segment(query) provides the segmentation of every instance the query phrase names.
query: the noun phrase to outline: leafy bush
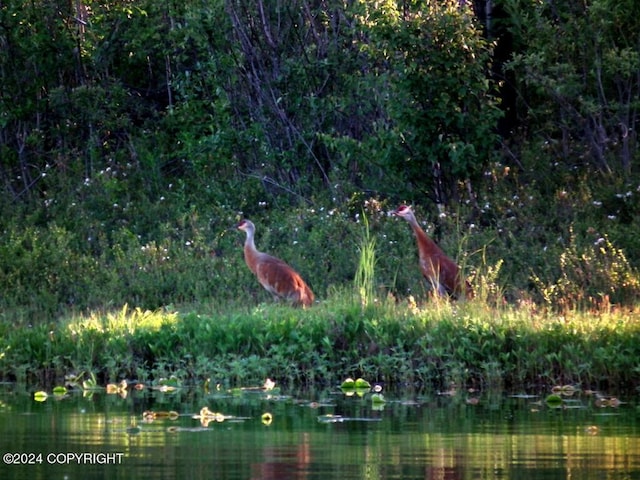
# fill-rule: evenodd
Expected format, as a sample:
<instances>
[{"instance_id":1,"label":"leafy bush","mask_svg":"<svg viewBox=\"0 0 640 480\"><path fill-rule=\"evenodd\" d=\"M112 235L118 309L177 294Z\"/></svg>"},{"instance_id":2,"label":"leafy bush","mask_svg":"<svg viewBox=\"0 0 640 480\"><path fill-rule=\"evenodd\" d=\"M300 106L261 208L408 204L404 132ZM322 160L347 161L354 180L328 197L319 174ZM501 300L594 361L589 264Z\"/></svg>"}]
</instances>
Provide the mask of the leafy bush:
<instances>
[{"instance_id":1,"label":"leafy bush","mask_svg":"<svg viewBox=\"0 0 640 480\"><path fill-rule=\"evenodd\" d=\"M503 1L509 17L508 23L515 42L516 51L510 65L527 108L522 110L526 117L528 127L537 132L531 139L545 139L554 159L570 166L586 164L603 172L620 171L628 174L636 158L638 115L637 111L640 88L637 78L640 61L638 39L640 8L635 1L593 0L579 4L571 2L560 2L556 5L516 0Z\"/></svg>"},{"instance_id":2,"label":"leafy bush","mask_svg":"<svg viewBox=\"0 0 640 480\"><path fill-rule=\"evenodd\" d=\"M386 2L383 7L377 5L366 12L366 21L373 40L371 50L376 63L390 65L385 73L390 91L386 108L393 123L391 129L396 137L396 148L385 164L403 178L411 190L415 189L439 204L448 204L458 198L459 183L471 179L477 179L494 155L498 140L495 130L500 113L487 76L491 60L491 45L481 34L470 9L455 1L431 2L427 0L405 3Z\"/></svg>"}]
</instances>

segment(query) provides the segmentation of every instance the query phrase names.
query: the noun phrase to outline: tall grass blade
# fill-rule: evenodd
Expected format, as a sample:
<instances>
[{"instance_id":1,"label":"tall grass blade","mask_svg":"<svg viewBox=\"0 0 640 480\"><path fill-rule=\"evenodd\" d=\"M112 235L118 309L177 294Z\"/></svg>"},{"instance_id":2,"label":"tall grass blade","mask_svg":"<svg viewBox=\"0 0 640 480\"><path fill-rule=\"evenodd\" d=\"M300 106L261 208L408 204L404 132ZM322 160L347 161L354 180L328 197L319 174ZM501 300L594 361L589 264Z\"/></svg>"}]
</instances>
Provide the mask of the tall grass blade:
<instances>
[{"instance_id":1,"label":"tall grass blade","mask_svg":"<svg viewBox=\"0 0 640 480\"><path fill-rule=\"evenodd\" d=\"M372 304L375 300L375 283L376 249L376 241L371 234L367 217L363 214L363 220L364 228L358 249L359 255L359 260L354 279L354 286L362 306L366 306Z\"/></svg>"}]
</instances>

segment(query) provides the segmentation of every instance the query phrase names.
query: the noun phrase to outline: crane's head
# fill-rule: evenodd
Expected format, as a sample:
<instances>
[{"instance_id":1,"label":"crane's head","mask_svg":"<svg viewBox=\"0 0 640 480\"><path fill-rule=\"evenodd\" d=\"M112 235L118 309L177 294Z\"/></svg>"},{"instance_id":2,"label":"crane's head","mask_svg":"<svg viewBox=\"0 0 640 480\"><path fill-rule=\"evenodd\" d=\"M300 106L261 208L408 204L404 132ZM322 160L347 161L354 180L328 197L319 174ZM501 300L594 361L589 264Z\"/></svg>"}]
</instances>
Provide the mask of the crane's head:
<instances>
[{"instance_id":1,"label":"crane's head","mask_svg":"<svg viewBox=\"0 0 640 480\"><path fill-rule=\"evenodd\" d=\"M247 219L242 219L236 226L237 229L246 232L252 231L256 230L254 225L251 221Z\"/></svg>"},{"instance_id":2,"label":"crane's head","mask_svg":"<svg viewBox=\"0 0 640 480\"><path fill-rule=\"evenodd\" d=\"M413 213L411 209L408 205L404 205L400 205L397 209L392 212L391 211L392 215L398 216L407 219L413 216Z\"/></svg>"}]
</instances>

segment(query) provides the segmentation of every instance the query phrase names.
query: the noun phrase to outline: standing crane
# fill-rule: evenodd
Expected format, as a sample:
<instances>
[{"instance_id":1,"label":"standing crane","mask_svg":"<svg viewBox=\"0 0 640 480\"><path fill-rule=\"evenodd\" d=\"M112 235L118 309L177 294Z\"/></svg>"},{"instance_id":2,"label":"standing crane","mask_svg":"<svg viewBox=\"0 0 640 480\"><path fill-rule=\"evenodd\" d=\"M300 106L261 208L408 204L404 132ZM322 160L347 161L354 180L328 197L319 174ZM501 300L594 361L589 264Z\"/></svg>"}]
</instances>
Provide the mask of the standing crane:
<instances>
[{"instance_id":1,"label":"standing crane","mask_svg":"<svg viewBox=\"0 0 640 480\"><path fill-rule=\"evenodd\" d=\"M314 294L300 275L282 260L257 250L254 243L255 225L250 220L244 219L235 227L246 233L246 239L244 245L244 256L247 266L256 276L261 285L276 298L281 298L289 301L295 306L310 307L314 301Z\"/></svg>"},{"instance_id":2,"label":"standing crane","mask_svg":"<svg viewBox=\"0 0 640 480\"><path fill-rule=\"evenodd\" d=\"M469 299L473 297L473 290L469 282L461 278L461 272L457 264L445 254L442 250L423 230L419 225L411 208L406 205L400 205L392 214L405 219L409 224L415 235L418 249L420 270L425 278L441 296L449 295L458 298L462 295Z\"/></svg>"}]
</instances>

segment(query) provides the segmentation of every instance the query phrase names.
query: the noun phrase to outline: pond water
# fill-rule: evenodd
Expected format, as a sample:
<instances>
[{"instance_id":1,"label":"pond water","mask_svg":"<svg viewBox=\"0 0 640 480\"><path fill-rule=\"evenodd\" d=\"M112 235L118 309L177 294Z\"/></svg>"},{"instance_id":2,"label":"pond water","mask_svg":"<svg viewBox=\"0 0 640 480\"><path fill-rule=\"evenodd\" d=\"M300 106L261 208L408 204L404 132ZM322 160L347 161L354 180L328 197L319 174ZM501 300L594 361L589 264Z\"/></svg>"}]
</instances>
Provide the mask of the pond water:
<instances>
[{"instance_id":1,"label":"pond water","mask_svg":"<svg viewBox=\"0 0 640 480\"><path fill-rule=\"evenodd\" d=\"M620 397L621 403L578 392L564 398L559 409L545 402L546 393L536 396L493 394L384 393L385 404L374 402L372 393L348 396L338 389L297 393L246 390L229 393L181 389L171 392L127 389L125 396L119 394L71 392L62 398L48 397L44 402L35 401L33 395L17 393L12 385L0 386L0 479L117 479L344 479L640 479L640 412L635 394ZM197 419L203 406L210 412Z\"/></svg>"}]
</instances>

